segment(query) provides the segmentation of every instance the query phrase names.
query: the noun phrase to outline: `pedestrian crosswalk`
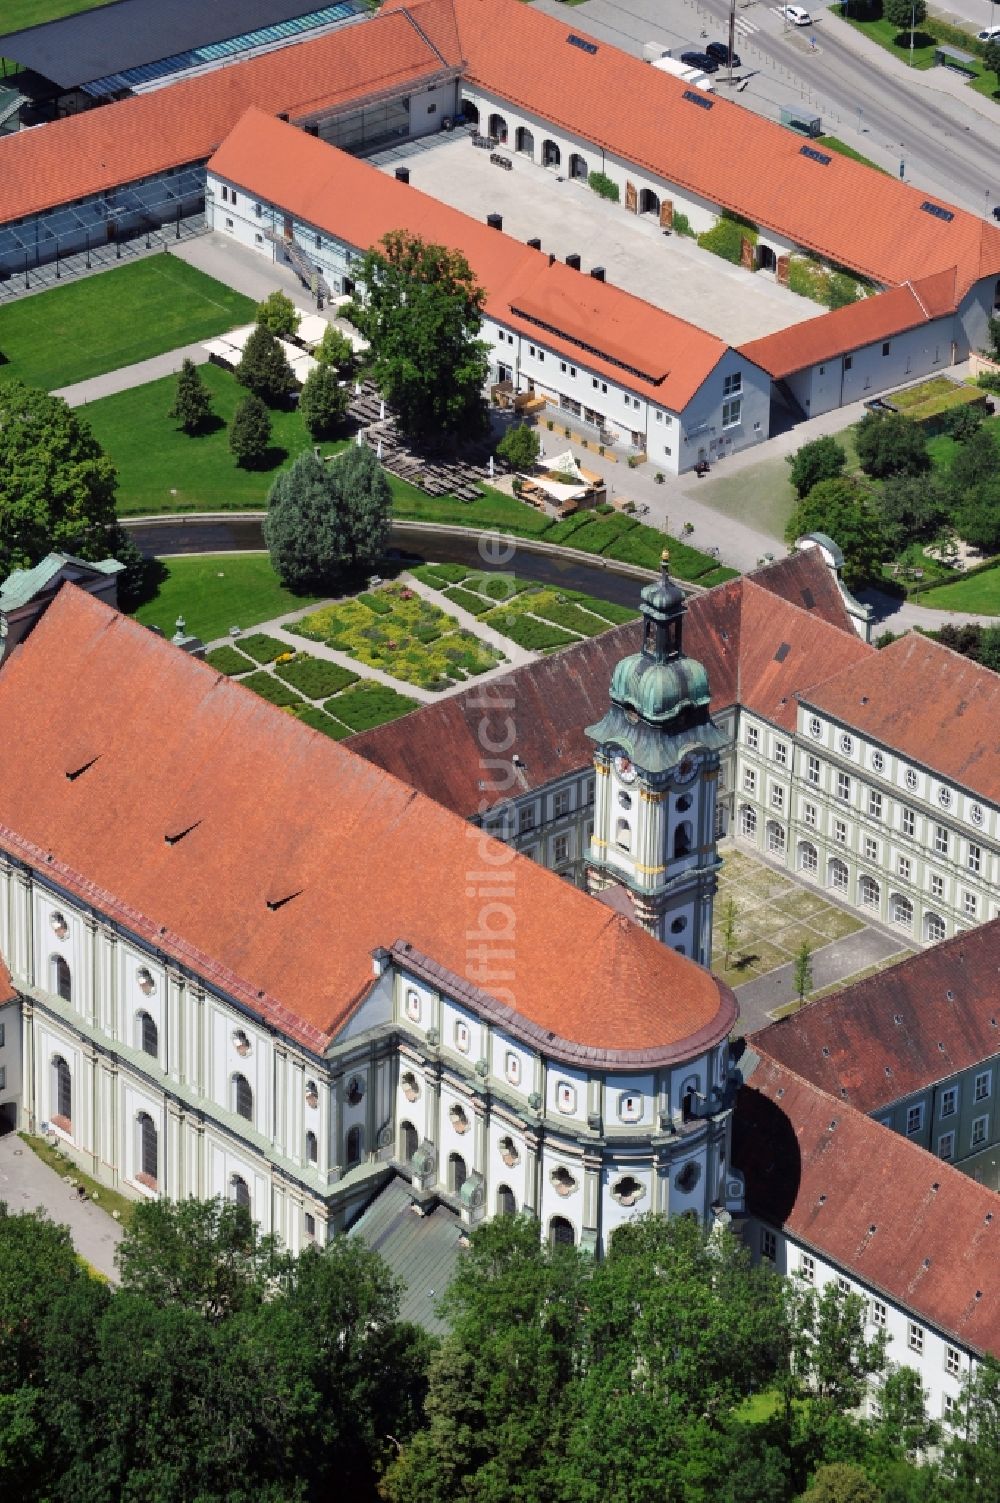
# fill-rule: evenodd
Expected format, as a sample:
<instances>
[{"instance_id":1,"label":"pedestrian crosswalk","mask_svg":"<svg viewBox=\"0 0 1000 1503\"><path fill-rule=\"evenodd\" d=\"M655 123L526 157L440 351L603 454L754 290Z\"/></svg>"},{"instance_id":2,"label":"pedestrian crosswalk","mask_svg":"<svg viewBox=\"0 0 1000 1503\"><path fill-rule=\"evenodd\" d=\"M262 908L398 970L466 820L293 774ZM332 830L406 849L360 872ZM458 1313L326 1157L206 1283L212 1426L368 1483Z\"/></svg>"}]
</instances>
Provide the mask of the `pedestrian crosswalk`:
<instances>
[{"instance_id":1,"label":"pedestrian crosswalk","mask_svg":"<svg viewBox=\"0 0 1000 1503\"><path fill-rule=\"evenodd\" d=\"M759 26L754 22L743 16L737 16L735 19L735 30L744 37L748 37L758 30Z\"/></svg>"}]
</instances>

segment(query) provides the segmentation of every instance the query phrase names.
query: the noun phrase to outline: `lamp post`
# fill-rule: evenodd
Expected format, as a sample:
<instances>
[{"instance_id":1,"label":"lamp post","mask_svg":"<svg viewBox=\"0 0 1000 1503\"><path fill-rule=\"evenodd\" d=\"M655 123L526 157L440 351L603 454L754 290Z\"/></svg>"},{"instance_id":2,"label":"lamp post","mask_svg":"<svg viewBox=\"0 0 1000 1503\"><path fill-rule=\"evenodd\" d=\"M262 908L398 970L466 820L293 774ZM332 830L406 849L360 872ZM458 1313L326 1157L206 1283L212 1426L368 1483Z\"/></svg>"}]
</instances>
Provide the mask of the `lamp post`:
<instances>
[{"instance_id":1,"label":"lamp post","mask_svg":"<svg viewBox=\"0 0 1000 1503\"><path fill-rule=\"evenodd\" d=\"M910 42L910 51L909 66L913 67L913 62L915 18L915 0L911 0L911 19Z\"/></svg>"}]
</instances>

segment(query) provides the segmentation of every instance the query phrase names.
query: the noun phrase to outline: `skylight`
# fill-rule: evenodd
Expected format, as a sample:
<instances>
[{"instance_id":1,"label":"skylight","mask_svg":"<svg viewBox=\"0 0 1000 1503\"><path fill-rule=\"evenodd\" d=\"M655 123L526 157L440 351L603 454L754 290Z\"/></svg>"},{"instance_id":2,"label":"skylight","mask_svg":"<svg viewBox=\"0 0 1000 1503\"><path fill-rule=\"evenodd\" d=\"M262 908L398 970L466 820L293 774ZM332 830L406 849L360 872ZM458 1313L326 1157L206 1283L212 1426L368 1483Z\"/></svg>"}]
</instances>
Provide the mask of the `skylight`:
<instances>
[{"instance_id":1,"label":"skylight","mask_svg":"<svg viewBox=\"0 0 1000 1503\"><path fill-rule=\"evenodd\" d=\"M709 110L712 108L714 101L707 97L704 92L684 89L682 97L704 109Z\"/></svg>"},{"instance_id":2,"label":"skylight","mask_svg":"<svg viewBox=\"0 0 1000 1503\"><path fill-rule=\"evenodd\" d=\"M935 217L945 221L951 221L955 218L953 212L929 201L924 201L921 205L921 209Z\"/></svg>"},{"instance_id":3,"label":"skylight","mask_svg":"<svg viewBox=\"0 0 1000 1503\"><path fill-rule=\"evenodd\" d=\"M598 51L598 45L575 34L570 34L567 39L570 44L592 55Z\"/></svg>"},{"instance_id":4,"label":"skylight","mask_svg":"<svg viewBox=\"0 0 1000 1503\"><path fill-rule=\"evenodd\" d=\"M823 165L828 165L831 160L831 156L806 145L800 146L800 154Z\"/></svg>"}]
</instances>

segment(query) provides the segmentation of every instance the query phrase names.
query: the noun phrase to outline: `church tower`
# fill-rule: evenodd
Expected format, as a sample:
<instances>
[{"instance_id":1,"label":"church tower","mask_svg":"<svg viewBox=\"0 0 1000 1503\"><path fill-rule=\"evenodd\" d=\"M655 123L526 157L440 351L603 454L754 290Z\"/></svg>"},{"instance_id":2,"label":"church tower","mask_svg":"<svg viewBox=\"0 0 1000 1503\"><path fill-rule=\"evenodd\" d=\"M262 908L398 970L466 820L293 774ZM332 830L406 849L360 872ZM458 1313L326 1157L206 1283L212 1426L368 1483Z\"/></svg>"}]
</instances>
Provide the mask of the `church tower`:
<instances>
[{"instance_id":1,"label":"church tower","mask_svg":"<svg viewBox=\"0 0 1000 1503\"><path fill-rule=\"evenodd\" d=\"M618 883L628 889L637 921L666 944L707 967L711 960L712 909L720 861L716 851L715 818L720 750L726 738L709 717L709 685L705 667L683 654L684 595L669 574L669 552L663 551L660 579L641 591L642 650L618 662L611 679L609 712L586 733L595 743L595 809L587 887L594 893Z\"/></svg>"}]
</instances>

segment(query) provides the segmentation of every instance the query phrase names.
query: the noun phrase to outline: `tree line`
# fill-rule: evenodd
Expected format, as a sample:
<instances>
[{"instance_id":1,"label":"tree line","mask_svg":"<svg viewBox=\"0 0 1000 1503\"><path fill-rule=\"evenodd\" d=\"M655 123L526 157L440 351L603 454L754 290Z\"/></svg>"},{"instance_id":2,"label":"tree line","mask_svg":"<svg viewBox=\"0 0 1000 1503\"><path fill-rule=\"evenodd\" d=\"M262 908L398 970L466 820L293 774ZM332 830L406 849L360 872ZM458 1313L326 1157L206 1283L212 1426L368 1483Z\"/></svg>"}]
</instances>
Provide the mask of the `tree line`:
<instances>
[{"instance_id":1,"label":"tree line","mask_svg":"<svg viewBox=\"0 0 1000 1503\"><path fill-rule=\"evenodd\" d=\"M940 1503L996 1503L1000 1496L1000 1366L987 1361L966 1384L959 1425L945 1429L928 1416L918 1375L887 1360L882 1333L869 1339L862 1300L828 1284L821 1294L753 1263L730 1233L705 1233L693 1220L640 1217L617 1231L608 1255L598 1263L577 1248L546 1248L528 1217L501 1217L476 1229L440 1305L449 1334L435 1339L399 1318L400 1287L377 1255L349 1236L291 1258L234 1203L141 1203L119 1247L117 1288L91 1276L74 1253L68 1232L35 1213L14 1215L0 1205L0 1492L28 1503L208 1503L348 1498L389 1503ZM870 1383L880 1387L880 1418L862 1419L860 1407Z\"/></svg>"}]
</instances>

